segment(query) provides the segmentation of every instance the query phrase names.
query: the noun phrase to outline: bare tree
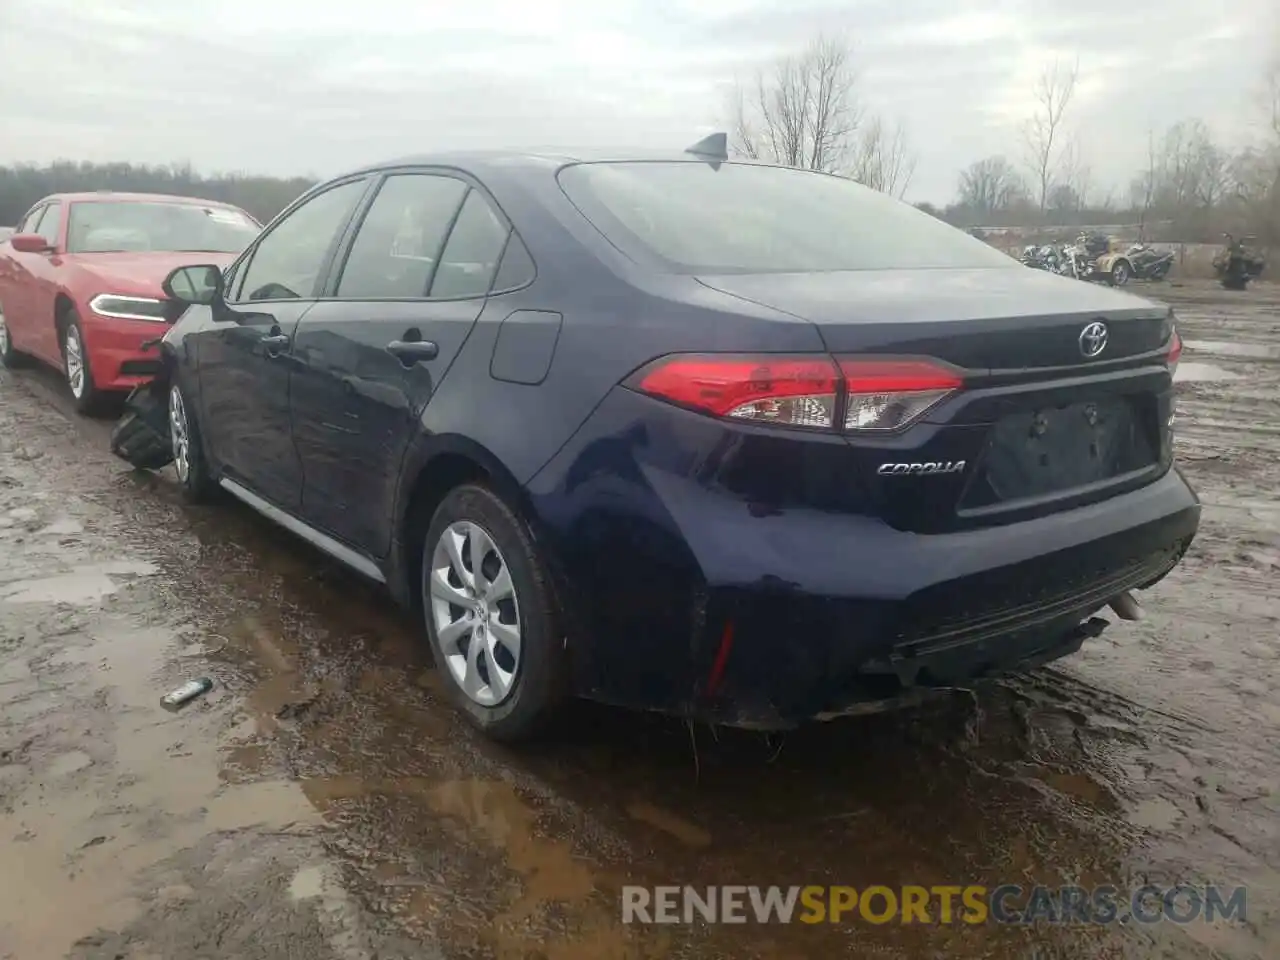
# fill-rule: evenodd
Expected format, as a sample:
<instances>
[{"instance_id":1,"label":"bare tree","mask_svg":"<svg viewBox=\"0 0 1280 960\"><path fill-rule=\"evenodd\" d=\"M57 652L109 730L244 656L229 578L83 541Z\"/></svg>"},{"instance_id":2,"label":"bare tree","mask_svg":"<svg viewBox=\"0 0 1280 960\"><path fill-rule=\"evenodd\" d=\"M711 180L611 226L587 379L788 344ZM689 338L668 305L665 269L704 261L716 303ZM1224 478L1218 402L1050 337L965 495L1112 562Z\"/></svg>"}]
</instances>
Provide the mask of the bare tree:
<instances>
[{"instance_id":1,"label":"bare tree","mask_svg":"<svg viewBox=\"0 0 1280 960\"><path fill-rule=\"evenodd\" d=\"M1154 200L1159 173L1157 169L1157 156L1154 131L1149 128L1147 139L1147 167L1132 184L1130 190L1130 205L1140 209L1139 240L1145 240L1146 227Z\"/></svg>"},{"instance_id":2,"label":"bare tree","mask_svg":"<svg viewBox=\"0 0 1280 960\"><path fill-rule=\"evenodd\" d=\"M1024 195L1025 187L1013 164L1005 157L997 155L974 162L960 174L959 191L959 203L979 214L988 214L1008 209L1012 204Z\"/></svg>"},{"instance_id":3,"label":"bare tree","mask_svg":"<svg viewBox=\"0 0 1280 960\"><path fill-rule=\"evenodd\" d=\"M1280 143L1280 32L1276 38L1275 49L1265 70L1263 87L1265 115L1278 146Z\"/></svg>"},{"instance_id":4,"label":"bare tree","mask_svg":"<svg viewBox=\"0 0 1280 960\"><path fill-rule=\"evenodd\" d=\"M849 175L858 182L900 199L906 192L914 175L917 163L917 156L911 151L905 129L900 122L891 127L878 115L867 122L857 138L853 162Z\"/></svg>"},{"instance_id":5,"label":"bare tree","mask_svg":"<svg viewBox=\"0 0 1280 960\"><path fill-rule=\"evenodd\" d=\"M1041 214L1045 211L1050 190L1053 185L1060 160L1063 118L1074 94L1078 76L1078 62L1068 68L1056 61L1039 76L1035 91L1037 106L1031 117L1024 123L1022 133L1027 156L1026 163L1032 175Z\"/></svg>"},{"instance_id":6,"label":"bare tree","mask_svg":"<svg viewBox=\"0 0 1280 960\"><path fill-rule=\"evenodd\" d=\"M731 144L738 156L843 175L900 198L909 186L917 163L902 123L890 124L880 117L869 117L860 97L853 48L843 39L820 34L797 54L782 57L767 68L758 71L751 86L736 85L730 103Z\"/></svg>"},{"instance_id":7,"label":"bare tree","mask_svg":"<svg viewBox=\"0 0 1280 960\"><path fill-rule=\"evenodd\" d=\"M836 173L847 167L855 150L856 135L864 112L857 93L857 77L850 46L841 39L820 34L799 53L780 58L768 68L759 70L749 91L740 87L734 93L732 125L734 150L752 159L764 159L788 166Z\"/></svg>"},{"instance_id":8,"label":"bare tree","mask_svg":"<svg viewBox=\"0 0 1280 960\"><path fill-rule=\"evenodd\" d=\"M1088 200L1087 196L1091 185L1091 170L1084 158L1080 140L1076 137L1072 137L1064 143L1059 165L1050 188L1047 206L1052 209L1065 212L1078 212L1087 206Z\"/></svg>"}]
</instances>

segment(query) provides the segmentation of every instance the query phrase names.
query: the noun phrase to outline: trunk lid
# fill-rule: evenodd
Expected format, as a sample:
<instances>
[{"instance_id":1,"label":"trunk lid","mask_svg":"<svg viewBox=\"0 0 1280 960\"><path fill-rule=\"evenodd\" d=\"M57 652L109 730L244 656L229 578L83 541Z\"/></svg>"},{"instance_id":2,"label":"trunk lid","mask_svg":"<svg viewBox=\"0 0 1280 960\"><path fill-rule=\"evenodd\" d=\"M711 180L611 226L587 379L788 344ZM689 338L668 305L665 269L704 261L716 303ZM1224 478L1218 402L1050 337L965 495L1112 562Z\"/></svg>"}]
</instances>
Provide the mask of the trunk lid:
<instances>
[{"instance_id":1,"label":"trunk lid","mask_svg":"<svg viewBox=\"0 0 1280 960\"><path fill-rule=\"evenodd\" d=\"M1170 308L1115 290L1015 265L1011 268L705 276L698 279L708 287L812 321L833 355L925 356L944 361L961 369L965 386L903 431L891 434L847 434L858 479L876 512L893 526L926 534L1015 521L1104 499L1159 478L1171 464L1172 377L1165 356L1171 332Z\"/></svg>"},{"instance_id":2,"label":"trunk lid","mask_svg":"<svg viewBox=\"0 0 1280 960\"><path fill-rule=\"evenodd\" d=\"M917 353L942 359L975 372L1086 364L1078 341L1084 326L1097 320L1108 324L1108 341L1099 361L1121 359L1158 349L1168 335L1164 325L1170 309L1113 289L1015 265L1009 268L921 270L703 276L700 281L711 288L812 321L832 353Z\"/></svg>"}]
</instances>

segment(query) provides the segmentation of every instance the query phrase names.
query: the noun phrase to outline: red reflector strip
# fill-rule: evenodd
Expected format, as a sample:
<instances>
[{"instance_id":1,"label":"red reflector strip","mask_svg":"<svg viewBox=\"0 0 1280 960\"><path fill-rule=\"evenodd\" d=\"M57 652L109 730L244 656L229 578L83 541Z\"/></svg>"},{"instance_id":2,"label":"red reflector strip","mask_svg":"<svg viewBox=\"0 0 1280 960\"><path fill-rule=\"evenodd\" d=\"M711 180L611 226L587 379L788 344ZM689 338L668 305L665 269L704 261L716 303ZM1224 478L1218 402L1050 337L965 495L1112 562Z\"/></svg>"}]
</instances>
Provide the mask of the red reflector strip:
<instances>
[{"instance_id":1,"label":"red reflector strip","mask_svg":"<svg viewBox=\"0 0 1280 960\"><path fill-rule=\"evenodd\" d=\"M721 640L708 676L706 691L707 696L713 696L720 687L732 648L734 635L734 623L730 621L725 625Z\"/></svg>"},{"instance_id":2,"label":"red reflector strip","mask_svg":"<svg viewBox=\"0 0 1280 960\"><path fill-rule=\"evenodd\" d=\"M1176 330L1172 331L1168 356L1168 363L1172 366L1178 363L1183 348L1183 344Z\"/></svg>"},{"instance_id":3,"label":"red reflector strip","mask_svg":"<svg viewBox=\"0 0 1280 960\"><path fill-rule=\"evenodd\" d=\"M924 360L893 360L848 359L838 361L850 394L869 394L902 393L926 391L944 391L961 388L964 380L952 371Z\"/></svg>"}]
</instances>

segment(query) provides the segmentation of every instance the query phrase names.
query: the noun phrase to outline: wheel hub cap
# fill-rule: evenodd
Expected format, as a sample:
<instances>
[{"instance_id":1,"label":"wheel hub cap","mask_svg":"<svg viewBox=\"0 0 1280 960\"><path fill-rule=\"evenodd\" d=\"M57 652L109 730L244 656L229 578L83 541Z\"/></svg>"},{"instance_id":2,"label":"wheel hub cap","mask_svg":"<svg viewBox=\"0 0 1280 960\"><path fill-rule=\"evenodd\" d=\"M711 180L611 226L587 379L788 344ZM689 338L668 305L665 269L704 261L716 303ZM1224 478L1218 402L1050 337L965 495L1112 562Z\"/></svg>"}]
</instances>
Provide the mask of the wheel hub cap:
<instances>
[{"instance_id":1,"label":"wheel hub cap","mask_svg":"<svg viewBox=\"0 0 1280 960\"><path fill-rule=\"evenodd\" d=\"M190 446L188 428L184 405L179 388L175 386L170 390L169 405L171 441L175 467L180 481L186 483L190 472Z\"/></svg>"},{"instance_id":2,"label":"wheel hub cap","mask_svg":"<svg viewBox=\"0 0 1280 960\"><path fill-rule=\"evenodd\" d=\"M467 697L481 706L492 707L502 703L512 692L521 664L521 623L518 602L507 562L489 534L477 524L461 520L445 530L434 547L425 576L424 599L449 673Z\"/></svg>"},{"instance_id":3,"label":"wheel hub cap","mask_svg":"<svg viewBox=\"0 0 1280 960\"><path fill-rule=\"evenodd\" d=\"M67 380L73 394L77 399L82 396L85 386L85 375L82 345L76 327L69 327L65 336L65 359Z\"/></svg>"}]
</instances>

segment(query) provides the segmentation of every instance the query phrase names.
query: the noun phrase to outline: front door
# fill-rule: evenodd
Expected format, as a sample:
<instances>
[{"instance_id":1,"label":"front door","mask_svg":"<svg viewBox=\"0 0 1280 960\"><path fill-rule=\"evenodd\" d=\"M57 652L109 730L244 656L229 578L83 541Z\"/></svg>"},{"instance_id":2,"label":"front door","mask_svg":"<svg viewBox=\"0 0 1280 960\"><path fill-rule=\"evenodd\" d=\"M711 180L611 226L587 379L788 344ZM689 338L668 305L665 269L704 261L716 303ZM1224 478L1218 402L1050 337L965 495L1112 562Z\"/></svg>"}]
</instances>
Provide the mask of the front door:
<instances>
[{"instance_id":1,"label":"front door","mask_svg":"<svg viewBox=\"0 0 1280 960\"><path fill-rule=\"evenodd\" d=\"M307 198L270 226L234 271L235 280L214 315L218 322L200 334L199 351L202 427L208 448L221 472L281 509L296 513L301 499L301 466L291 432L289 396L293 336L302 317L314 306L318 287L352 213L368 185L365 178L344 182Z\"/></svg>"},{"instance_id":2,"label":"front door","mask_svg":"<svg viewBox=\"0 0 1280 960\"><path fill-rule=\"evenodd\" d=\"M389 549L396 490L403 457L418 428L422 412L468 336L482 308L507 237L508 226L480 191L453 177L423 172L387 175L334 272L329 295L305 316L296 334L292 395L294 432L304 473L303 519L370 555L383 558Z\"/></svg>"},{"instance_id":3,"label":"front door","mask_svg":"<svg viewBox=\"0 0 1280 960\"><path fill-rule=\"evenodd\" d=\"M29 289L31 278L26 266L26 258L32 255L18 252L8 242L0 241L0 312L4 317L11 337L17 329L17 337L23 351L36 354L33 334L27 330L32 326ZM44 205L36 205L21 221L14 233L34 233L46 208Z\"/></svg>"},{"instance_id":4,"label":"front door","mask_svg":"<svg viewBox=\"0 0 1280 960\"><path fill-rule=\"evenodd\" d=\"M59 269L63 263L61 251L62 203L54 201L31 213L24 221L20 231L41 235L50 245L50 250L43 253L23 253L9 249L9 280L4 293L6 321L12 331L16 330L18 348L55 366L62 365L61 344L56 330L55 313Z\"/></svg>"}]
</instances>

